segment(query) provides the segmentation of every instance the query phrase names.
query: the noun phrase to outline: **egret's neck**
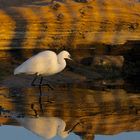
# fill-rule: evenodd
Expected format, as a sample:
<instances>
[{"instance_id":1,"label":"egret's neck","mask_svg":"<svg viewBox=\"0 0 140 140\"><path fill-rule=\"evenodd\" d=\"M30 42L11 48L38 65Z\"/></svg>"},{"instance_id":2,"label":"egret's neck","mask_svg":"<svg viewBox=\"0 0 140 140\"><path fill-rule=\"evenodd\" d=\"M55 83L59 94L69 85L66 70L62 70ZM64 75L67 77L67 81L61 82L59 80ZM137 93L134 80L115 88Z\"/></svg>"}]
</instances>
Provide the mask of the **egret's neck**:
<instances>
[{"instance_id":1,"label":"egret's neck","mask_svg":"<svg viewBox=\"0 0 140 140\"><path fill-rule=\"evenodd\" d=\"M59 71L63 70L66 66L66 62L62 55L60 53L58 56L58 69Z\"/></svg>"},{"instance_id":2,"label":"egret's neck","mask_svg":"<svg viewBox=\"0 0 140 140\"><path fill-rule=\"evenodd\" d=\"M65 131L65 129L66 125L64 121L60 121L62 122L59 122L58 129L58 135L62 137L63 138L65 138L69 136L69 132L68 134L69 131Z\"/></svg>"}]
</instances>

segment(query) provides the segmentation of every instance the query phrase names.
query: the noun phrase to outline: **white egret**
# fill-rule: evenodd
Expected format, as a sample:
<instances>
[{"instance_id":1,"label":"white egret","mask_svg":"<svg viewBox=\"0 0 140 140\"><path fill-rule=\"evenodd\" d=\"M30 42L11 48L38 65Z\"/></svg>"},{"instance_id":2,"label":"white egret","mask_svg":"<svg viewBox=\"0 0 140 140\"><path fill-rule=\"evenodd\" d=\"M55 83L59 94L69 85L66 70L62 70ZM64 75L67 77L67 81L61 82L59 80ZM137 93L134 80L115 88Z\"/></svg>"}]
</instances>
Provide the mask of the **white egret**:
<instances>
[{"instance_id":1,"label":"white egret","mask_svg":"<svg viewBox=\"0 0 140 140\"><path fill-rule=\"evenodd\" d=\"M20 124L20 125L29 130L37 135L42 137L43 138L49 140L47 139L52 139L54 137L58 135L62 138L64 138L68 137L70 133L79 123L79 122L75 124L72 128L73 129L71 129L67 131L65 131L66 124L63 120L56 117L46 117L32 118L28 118L24 117L26 118L15 118Z\"/></svg>"},{"instance_id":2,"label":"white egret","mask_svg":"<svg viewBox=\"0 0 140 140\"><path fill-rule=\"evenodd\" d=\"M48 76L53 75L60 72L66 67L66 63L65 59L69 59L71 60L69 52L68 52L64 50L57 55L55 52L51 51L44 51L39 53L34 56L33 56L17 67L14 71L14 75L23 73L26 74L34 74L36 75L32 82L31 86L35 86L35 84L34 84L38 76L41 76L40 83L40 85L44 85L42 84L43 78L43 76ZM51 88L52 88L49 84L45 84L47 85Z\"/></svg>"}]
</instances>

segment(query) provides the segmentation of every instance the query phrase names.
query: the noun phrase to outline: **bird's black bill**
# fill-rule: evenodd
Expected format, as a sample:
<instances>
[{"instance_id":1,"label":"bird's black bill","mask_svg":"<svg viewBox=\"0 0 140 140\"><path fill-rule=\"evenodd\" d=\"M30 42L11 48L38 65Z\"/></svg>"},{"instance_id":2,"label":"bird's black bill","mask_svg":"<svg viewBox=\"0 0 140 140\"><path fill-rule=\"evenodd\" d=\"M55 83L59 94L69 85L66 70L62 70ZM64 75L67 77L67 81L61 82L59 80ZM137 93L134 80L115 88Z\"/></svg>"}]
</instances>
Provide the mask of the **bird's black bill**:
<instances>
[{"instance_id":1,"label":"bird's black bill","mask_svg":"<svg viewBox=\"0 0 140 140\"><path fill-rule=\"evenodd\" d=\"M80 122L76 123L68 132L68 133L72 132L75 128L76 126L80 124Z\"/></svg>"}]
</instances>

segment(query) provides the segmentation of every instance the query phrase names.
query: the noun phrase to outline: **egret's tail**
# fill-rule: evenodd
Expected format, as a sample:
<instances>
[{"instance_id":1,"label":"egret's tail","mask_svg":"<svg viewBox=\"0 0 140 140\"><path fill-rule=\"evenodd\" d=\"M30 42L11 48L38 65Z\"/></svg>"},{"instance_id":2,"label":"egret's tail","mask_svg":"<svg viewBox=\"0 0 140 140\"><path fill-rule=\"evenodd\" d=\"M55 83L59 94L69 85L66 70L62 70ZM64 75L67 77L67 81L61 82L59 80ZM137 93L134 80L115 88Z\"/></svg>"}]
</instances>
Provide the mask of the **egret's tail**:
<instances>
[{"instance_id":1,"label":"egret's tail","mask_svg":"<svg viewBox=\"0 0 140 140\"><path fill-rule=\"evenodd\" d=\"M23 73L23 71L21 67L17 67L14 71L14 75L16 75L22 73Z\"/></svg>"},{"instance_id":2,"label":"egret's tail","mask_svg":"<svg viewBox=\"0 0 140 140\"><path fill-rule=\"evenodd\" d=\"M19 71L17 67L14 71L14 75L19 74Z\"/></svg>"}]
</instances>

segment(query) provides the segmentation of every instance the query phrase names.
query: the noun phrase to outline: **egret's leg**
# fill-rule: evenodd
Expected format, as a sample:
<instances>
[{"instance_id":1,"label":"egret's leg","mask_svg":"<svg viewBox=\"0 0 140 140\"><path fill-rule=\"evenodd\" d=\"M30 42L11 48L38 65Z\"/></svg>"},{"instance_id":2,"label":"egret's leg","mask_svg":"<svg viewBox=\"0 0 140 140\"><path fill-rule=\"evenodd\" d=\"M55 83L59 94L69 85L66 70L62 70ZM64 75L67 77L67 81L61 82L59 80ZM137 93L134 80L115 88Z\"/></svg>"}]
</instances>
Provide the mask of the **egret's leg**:
<instances>
[{"instance_id":1,"label":"egret's leg","mask_svg":"<svg viewBox=\"0 0 140 140\"><path fill-rule=\"evenodd\" d=\"M41 87L42 86L46 85L47 86L52 90L53 90L53 87L49 84L47 83L43 84L43 77L41 77L40 82Z\"/></svg>"},{"instance_id":2,"label":"egret's leg","mask_svg":"<svg viewBox=\"0 0 140 140\"><path fill-rule=\"evenodd\" d=\"M35 83L36 80L38 76L37 73L36 73L34 78L31 84L32 86L36 86Z\"/></svg>"},{"instance_id":3,"label":"egret's leg","mask_svg":"<svg viewBox=\"0 0 140 140\"><path fill-rule=\"evenodd\" d=\"M39 85L42 86L43 84L42 83L43 79L42 75L40 81Z\"/></svg>"},{"instance_id":4,"label":"egret's leg","mask_svg":"<svg viewBox=\"0 0 140 140\"><path fill-rule=\"evenodd\" d=\"M51 90L55 90L54 89L50 84L47 83L42 85L47 85Z\"/></svg>"}]
</instances>

